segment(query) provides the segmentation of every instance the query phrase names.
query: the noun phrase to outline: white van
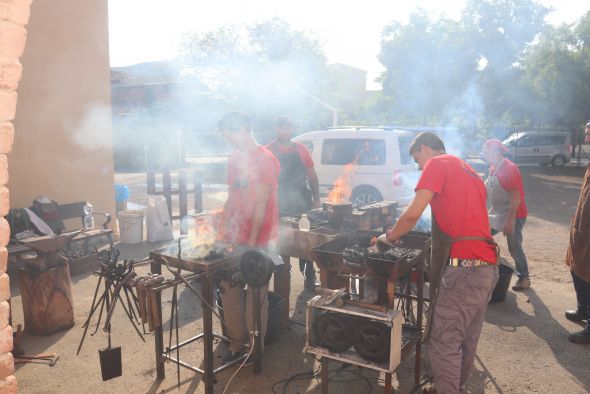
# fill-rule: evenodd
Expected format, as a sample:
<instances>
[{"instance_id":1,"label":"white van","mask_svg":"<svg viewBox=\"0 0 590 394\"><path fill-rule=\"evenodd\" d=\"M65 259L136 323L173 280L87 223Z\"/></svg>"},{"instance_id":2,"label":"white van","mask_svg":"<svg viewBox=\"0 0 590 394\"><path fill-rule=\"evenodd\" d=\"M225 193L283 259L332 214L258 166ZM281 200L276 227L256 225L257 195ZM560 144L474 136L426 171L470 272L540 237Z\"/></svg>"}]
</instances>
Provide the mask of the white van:
<instances>
[{"instance_id":1,"label":"white van","mask_svg":"<svg viewBox=\"0 0 590 394\"><path fill-rule=\"evenodd\" d=\"M350 184L351 190L350 201L357 204L365 204L382 200L395 201L402 205L406 205L414 195L414 187L419 177L418 167L408 152L410 144L414 137L412 133L402 130L382 128L354 127L343 127L309 132L297 136L292 139L304 144L309 148L313 158L320 185L320 196L325 197L333 187L336 180L345 173L345 168L351 168Z\"/></svg>"},{"instance_id":2,"label":"white van","mask_svg":"<svg viewBox=\"0 0 590 394\"><path fill-rule=\"evenodd\" d=\"M543 165L563 166L570 161L570 155L572 147L570 140L570 134L566 132L546 131L523 131L513 133L503 141L503 145L507 147L510 152L506 153L506 157L516 163L537 163Z\"/></svg>"}]
</instances>

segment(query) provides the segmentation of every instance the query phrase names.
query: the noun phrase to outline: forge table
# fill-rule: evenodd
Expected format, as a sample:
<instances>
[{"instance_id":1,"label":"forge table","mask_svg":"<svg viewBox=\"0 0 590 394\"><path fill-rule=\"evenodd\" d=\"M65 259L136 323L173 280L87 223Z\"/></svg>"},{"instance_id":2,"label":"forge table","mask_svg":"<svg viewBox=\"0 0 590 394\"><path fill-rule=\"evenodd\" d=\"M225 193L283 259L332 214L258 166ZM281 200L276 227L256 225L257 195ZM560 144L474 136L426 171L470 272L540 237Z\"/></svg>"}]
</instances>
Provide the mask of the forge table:
<instances>
[{"instance_id":1,"label":"forge table","mask_svg":"<svg viewBox=\"0 0 590 394\"><path fill-rule=\"evenodd\" d=\"M289 319L289 302L290 292L291 270L290 257L300 258L313 261L312 249L337 237L342 235L341 232L327 228L313 229L309 231L302 231L281 225L279 229L278 249L278 253L285 263L282 270L276 273L274 277L274 290L278 295L282 297L285 303L283 308L282 327L287 327Z\"/></svg>"},{"instance_id":2,"label":"forge table","mask_svg":"<svg viewBox=\"0 0 590 394\"><path fill-rule=\"evenodd\" d=\"M176 362L182 366L202 375L205 386L205 393L210 394L214 393L214 378L216 374L224 369L242 361L243 357L227 364L214 368L213 361L213 343L214 337L229 340L228 338L213 332L212 318L213 294L213 284L215 276L223 276L233 269L239 269L241 256L248 249L238 248L226 256L208 259L186 257L182 255L178 259L178 246L170 245L150 254L152 260L151 267L151 273L162 274L162 265L168 262L169 266L198 274L201 284L201 293L203 322L203 332L179 344L178 347L183 346L203 338L203 345L204 357L202 369L172 358L170 354L164 354L163 324L154 329L157 378L162 380L165 376L164 363L166 359ZM160 316L158 321L162 321L162 311L161 292L157 292L154 295ZM171 350L176 350L174 346Z\"/></svg>"},{"instance_id":3,"label":"forge table","mask_svg":"<svg viewBox=\"0 0 590 394\"><path fill-rule=\"evenodd\" d=\"M384 312L396 308L395 299L402 299L407 302L402 306L405 322L403 326L403 341L401 349L401 356L402 360L415 350L415 385L420 384L421 364L422 318L425 299L423 293L425 262L429 252L430 244L430 237L423 233L411 232L401 239L404 247L410 249L422 251L413 257L395 262L377 258L366 257L366 265L355 265L344 262L344 249L354 243L351 239L368 239L381 233L374 231L358 230L352 233L336 238L314 248L312 254L320 269L320 279L323 287L330 289L349 288L349 279L356 279L373 278L377 285L377 299L375 303L369 304L354 301L355 305L371 309L379 309ZM328 379L324 372L327 368L327 358L322 356L322 393L328 393ZM385 393L392 393L392 373L385 373ZM409 281L405 289L398 289L398 280L405 275ZM416 294L412 294L411 282L416 281Z\"/></svg>"}]
</instances>

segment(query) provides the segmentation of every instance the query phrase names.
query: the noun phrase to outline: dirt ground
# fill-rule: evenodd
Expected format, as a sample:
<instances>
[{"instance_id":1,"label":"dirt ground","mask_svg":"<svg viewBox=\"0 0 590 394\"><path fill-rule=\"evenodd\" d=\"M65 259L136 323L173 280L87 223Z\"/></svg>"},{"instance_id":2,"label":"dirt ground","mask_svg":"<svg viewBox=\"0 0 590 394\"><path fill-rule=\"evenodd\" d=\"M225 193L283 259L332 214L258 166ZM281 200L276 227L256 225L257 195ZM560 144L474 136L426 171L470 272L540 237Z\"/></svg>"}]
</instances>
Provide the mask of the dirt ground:
<instances>
[{"instance_id":1,"label":"dirt ground","mask_svg":"<svg viewBox=\"0 0 590 394\"><path fill-rule=\"evenodd\" d=\"M590 347L572 344L567 339L567 334L580 328L564 318L564 310L575 306L575 296L569 272L563 262L568 240L569 222L576 204L584 168L570 166L563 168L530 166L522 168L530 215L524 230L524 248L529 260L532 287L524 293L508 292L505 302L489 305L473 372L467 388L468 393L585 393L590 391ZM176 367L166 363L166 380L156 382L153 337L147 334L143 343L121 310L115 311L113 345L122 347L123 361L123 376L107 382L101 382L98 350L106 346L107 338L103 331L87 338L80 355L76 357L76 350L82 334L82 325L89 310L97 278L89 273L72 277L76 325L72 329L47 337L24 335L23 346L26 353L57 352L61 357L55 366L28 364L17 366L16 374L21 393L130 393L205 392L200 377L185 369L180 370L181 388L177 389ZM261 375L253 375L253 367L246 367L233 379L227 393L290 393L319 392L319 381L310 375L320 366L313 358L303 353L305 304L314 294L303 289L302 278L293 262L290 329L283 332L280 341L266 348L263 358L263 371ZM362 393L382 390L383 378L373 371L342 367L334 362L331 366L330 392ZM181 338L186 338L199 332L202 326L200 301L188 290L182 290L179 295ZM132 191L131 201L145 204L145 174L117 174L117 182L128 184ZM394 386L399 393L408 393L413 391L413 358L409 357L400 366L395 375ZM138 259L144 257L157 245L145 243L137 246L119 245L123 257ZM206 190L205 208L218 207L224 196L224 187L208 186ZM22 309L17 280L12 277L13 315L15 325L23 322ZM196 365L200 364L202 343L195 343L183 349L181 357ZM218 374L215 392L222 393L234 369ZM169 319L171 291L165 295L164 319L167 325ZM423 381L430 378L427 356L423 360ZM215 361L219 363L223 346L217 344ZM503 251L510 261L502 235L498 239L504 247Z\"/></svg>"}]
</instances>

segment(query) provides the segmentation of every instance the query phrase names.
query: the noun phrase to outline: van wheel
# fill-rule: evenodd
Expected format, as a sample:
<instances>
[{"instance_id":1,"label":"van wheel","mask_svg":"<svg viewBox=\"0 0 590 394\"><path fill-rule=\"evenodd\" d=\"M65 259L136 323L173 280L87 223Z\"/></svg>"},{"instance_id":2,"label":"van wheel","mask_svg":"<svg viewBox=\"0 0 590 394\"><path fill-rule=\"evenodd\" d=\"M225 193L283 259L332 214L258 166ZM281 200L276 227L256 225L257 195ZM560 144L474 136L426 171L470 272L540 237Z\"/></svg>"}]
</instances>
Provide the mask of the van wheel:
<instances>
[{"instance_id":1,"label":"van wheel","mask_svg":"<svg viewBox=\"0 0 590 394\"><path fill-rule=\"evenodd\" d=\"M566 160L565 156L559 154L555 156L554 156L551 163L554 166L562 167L566 164Z\"/></svg>"},{"instance_id":2,"label":"van wheel","mask_svg":"<svg viewBox=\"0 0 590 394\"><path fill-rule=\"evenodd\" d=\"M365 185L356 187L351 194L350 201L355 205L360 206L378 202L383 200L381 193L375 188L371 186Z\"/></svg>"}]
</instances>

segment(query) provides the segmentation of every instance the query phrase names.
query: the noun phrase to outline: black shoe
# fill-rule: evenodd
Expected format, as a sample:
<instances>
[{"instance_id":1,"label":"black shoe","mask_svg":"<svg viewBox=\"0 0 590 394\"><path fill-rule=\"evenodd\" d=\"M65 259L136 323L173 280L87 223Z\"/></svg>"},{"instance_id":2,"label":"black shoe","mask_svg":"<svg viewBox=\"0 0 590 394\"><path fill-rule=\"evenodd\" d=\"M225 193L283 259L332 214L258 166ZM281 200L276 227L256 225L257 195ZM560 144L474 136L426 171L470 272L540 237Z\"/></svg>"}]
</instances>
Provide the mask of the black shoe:
<instances>
[{"instance_id":1,"label":"black shoe","mask_svg":"<svg viewBox=\"0 0 590 394\"><path fill-rule=\"evenodd\" d=\"M227 364L232 362L242 357L246 354L244 351L235 352L231 351L227 351L224 355L222 359L222 364Z\"/></svg>"},{"instance_id":2,"label":"black shoe","mask_svg":"<svg viewBox=\"0 0 590 394\"><path fill-rule=\"evenodd\" d=\"M583 320L587 320L590 319L590 315L587 310L578 307L578 308L570 310L565 311L565 317L569 320L578 324L583 322Z\"/></svg>"},{"instance_id":3,"label":"black shoe","mask_svg":"<svg viewBox=\"0 0 590 394\"><path fill-rule=\"evenodd\" d=\"M578 344L590 344L590 330L583 330L581 331L569 334L568 338L570 342L572 342Z\"/></svg>"}]
</instances>

